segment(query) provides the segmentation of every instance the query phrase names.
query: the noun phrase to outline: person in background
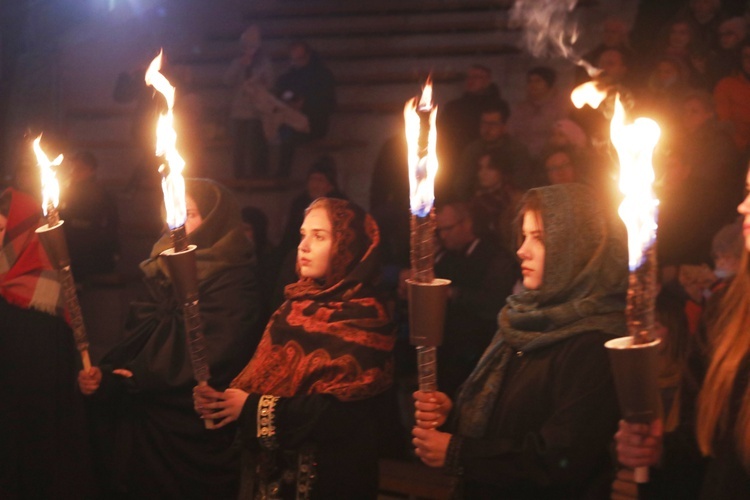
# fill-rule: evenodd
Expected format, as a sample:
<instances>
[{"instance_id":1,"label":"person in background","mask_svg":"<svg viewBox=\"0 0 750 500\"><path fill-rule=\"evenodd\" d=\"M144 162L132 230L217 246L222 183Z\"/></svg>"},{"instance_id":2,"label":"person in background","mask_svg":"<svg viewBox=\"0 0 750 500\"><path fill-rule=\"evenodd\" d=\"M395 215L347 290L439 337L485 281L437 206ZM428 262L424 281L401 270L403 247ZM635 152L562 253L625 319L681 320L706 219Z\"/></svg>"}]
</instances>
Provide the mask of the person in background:
<instances>
[{"instance_id":1,"label":"person in background","mask_svg":"<svg viewBox=\"0 0 750 500\"><path fill-rule=\"evenodd\" d=\"M394 329L381 298L374 285L378 275L378 229L374 220L360 208L346 200L319 198L309 206L300 229L297 263L299 280L286 288L286 301L271 317L259 346L251 361L224 392L197 385L194 393L195 409L204 418L215 418L219 429L236 420L239 428L238 441L245 456L240 499L271 498L376 499L378 489L378 409L393 381L393 361Z\"/></svg>"},{"instance_id":2,"label":"person in background","mask_svg":"<svg viewBox=\"0 0 750 500\"><path fill-rule=\"evenodd\" d=\"M10 188L0 194L0 422L0 499L95 498L98 493L95 482L83 398L74 385L80 357L74 343L73 333L65 319L65 304L58 273L53 267L35 232L43 220L39 201L24 193Z\"/></svg>"},{"instance_id":3,"label":"person in background","mask_svg":"<svg viewBox=\"0 0 750 500\"><path fill-rule=\"evenodd\" d=\"M454 402L442 392L416 392L414 440L417 456L430 467L442 467L462 480L459 498L608 498L613 472L609 449L619 412L605 341L626 333L624 312L628 277L626 236L624 227L599 206L591 191L581 184L565 184L532 189L524 197L519 214L519 255L524 283L520 293L510 296L498 316L498 331Z\"/></svg>"}]
</instances>

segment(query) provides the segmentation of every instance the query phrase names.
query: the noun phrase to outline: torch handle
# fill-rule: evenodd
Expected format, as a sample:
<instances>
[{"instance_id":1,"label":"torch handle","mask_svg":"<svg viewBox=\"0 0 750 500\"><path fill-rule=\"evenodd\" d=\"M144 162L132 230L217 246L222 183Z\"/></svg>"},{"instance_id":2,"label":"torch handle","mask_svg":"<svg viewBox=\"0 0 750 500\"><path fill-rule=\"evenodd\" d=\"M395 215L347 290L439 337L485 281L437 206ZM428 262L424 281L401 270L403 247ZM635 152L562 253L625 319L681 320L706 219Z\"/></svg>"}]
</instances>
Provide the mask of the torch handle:
<instances>
[{"instance_id":1,"label":"torch handle","mask_svg":"<svg viewBox=\"0 0 750 500\"><path fill-rule=\"evenodd\" d=\"M437 380L437 351L436 347L418 346L417 351L418 377L419 390L423 392L434 392L438 389Z\"/></svg>"},{"instance_id":2,"label":"torch handle","mask_svg":"<svg viewBox=\"0 0 750 500\"><path fill-rule=\"evenodd\" d=\"M215 428L215 424L213 420L211 419L206 418L205 420L204 418L204 424L205 428L210 430ZM207 381L199 381L198 385L201 386L208 386Z\"/></svg>"},{"instance_id":3,"label":"torch handle","mask_svg":"<svg viewBox=\"0 0 750 500\"><path fill-rule=\"evenodd\" d=\"M206 383L210 377L209 367L206 358L206 341L203 332L203 327L199 309L199 301L195 299L183 305L184 318L186 330L186 335L194 378L200 383Z\"/></svg>"},{"instance_id":4,"label":"torch handle","mask_svg":"<svg viewBox=\"0 0 750 500\"><path fill-rule=\"evenodd\" d=\"M70 265L68 265L59 269L59 275L60 279L66 306L69 316L71 328L72 328L77 349L81 352L82 359L86 372L90 367L90 363L87 352L89 344L81 310ZM88 361L88 367L85 365Z\"/></svg>"}]
</instances>

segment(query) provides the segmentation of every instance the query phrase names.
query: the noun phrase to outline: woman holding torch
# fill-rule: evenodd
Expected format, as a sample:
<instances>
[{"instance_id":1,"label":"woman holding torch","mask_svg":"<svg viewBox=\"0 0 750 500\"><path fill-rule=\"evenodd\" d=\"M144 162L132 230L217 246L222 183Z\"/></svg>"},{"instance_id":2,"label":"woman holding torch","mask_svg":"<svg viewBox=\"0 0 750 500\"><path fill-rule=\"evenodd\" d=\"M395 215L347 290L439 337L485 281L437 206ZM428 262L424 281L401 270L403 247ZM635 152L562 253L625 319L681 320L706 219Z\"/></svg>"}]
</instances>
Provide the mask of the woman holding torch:
<instances>
[{"instance_id":1,"label":"woman holding torch","mask_svg":"<svg viewBox=\"0 0 750 500\"><path fill-rule=\"evenodd\" d=\"M618 461L629 467L654 466L654 476L650 484L640 486L645 497L662 498L665 493L675 498L729 499L750 498L750 333L750 222L750 193L737 208L743 219L744 248L740 269L718 304L719 311L713 324L708 325L708 359L696 360L687 368L700 378L701 366L708 368L697 398L690 398L690 386L683 384L681 397L688 400L683 406L680 425L673 433L663 434L663 424L659 419L651 425L632 424L622 421L616 436ZM750 169L746 179L746 193L750 192Z\"/></svg>"},{"instance_id":2,"label":"woman holding torch","mask_svg":"<svg viewBox=\"0 0 750 500\"><path fill-rule=\"evenodd\" d=\"M345 200L319 198L310 205L300 231L297 259L298 281L285 287L286 300L271 318L253 359L224 392L198 386L195 395L196 410L205 418L214 418L217 428L238 420L240 440L244 450L241 499L269 498L376 499L378 481L376 432L378 409L383 404L381 395L392 384L394 328L374 287L378 271L379 232L375 221L360 208Z\"/></svg>"},{"instance_id":3,"label":"woman holding torch","mask_svg":"<svg viewBox=\"0 0 750 500\"><path fill-rule=\"evenodd\" d=\"M235 498L238 489L239 454L232 449L233 429L210 432L193 412L192 388L195 383L182 313L176 299L168 269L159 254L173 245L167 232L154 246L150 258L141 264L148 296L132 303L124 340L103 357L99 366L78 375L82 392L92 395L92 406L96 411L102 432L96 442L109 443L110 449L102 449L103 458L113 457L104 472L109 498ZM187 212L186 229L188 243L196 245L196 262L200 300L199 304L206 342L205 360L210 368L210 384L224 389L252 355L260 334L256 321L259 312L253 251L242 230L239 207L230 192L210 180L186 179Z\"/></svg>"},{"instance_id":4,"label":"woman holding torch","mask_svg":"<svg viewBox=\"0 0 750 500\"><path fill-rule=\"evenodd\" d=\"M605 342L626 332L624 313L628 273L625 229L611 218L606 217L591 191L579 184L563 184L530 190L523 198L517 226L520 232L518 255L522 266L523 290L509 297L498 317L498 332L460 391L455 405L444 393L415 392L416 426L413 431L416 453L427 465L444 468L462 478L463 498L607 498L613 468L607 452L619 413Z\"/></svg>"},{"instance_id":5,"label":"woman holding torch","mask_svg":"<svg viewBox=\"0 0 750 500\"><path fill-rule=\"evenodd\" d=\"M0 498L94 498L95 492L83 400L74 383L80 357L76 349L72 331L66 321L65 303L57 270L52 265L35 232L43 220L39 201L24 193L11 188L0 194Z\"/></svg>"}]
</instances>

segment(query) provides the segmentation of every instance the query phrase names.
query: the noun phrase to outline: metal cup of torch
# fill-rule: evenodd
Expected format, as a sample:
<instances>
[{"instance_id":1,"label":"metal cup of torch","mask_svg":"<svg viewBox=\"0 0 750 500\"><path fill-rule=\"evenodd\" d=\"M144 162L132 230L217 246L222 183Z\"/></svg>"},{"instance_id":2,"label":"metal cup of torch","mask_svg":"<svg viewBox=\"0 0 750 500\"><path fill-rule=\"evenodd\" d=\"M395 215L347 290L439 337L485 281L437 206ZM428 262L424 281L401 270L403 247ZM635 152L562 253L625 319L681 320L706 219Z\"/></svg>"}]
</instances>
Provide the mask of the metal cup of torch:
<instances>
[{"instance_id":1,"label":"metal cup of torch","mask_svg":"<svg viewBox=\"0 0 750 500\"><path fill-rule=\"evenodd\" d=\"M429 282L420 282L409 278L407 282L408 288L410 344L417 346L417 360L420 391L427 392L437 391L437 363L436 348L442 344L444 329L445 312L448 295L449 280L441 279L434 279Z\"/></svg>"},{"instance_id":2,"label":"metal cup of torch","mask_svg":"<svg viewBox=\"0 0 750 500\"><path fill-rule=\"evenodd\" d=\"M168 249L160 254L167 266L174 289L175 295L183 310L186 336L193 374L199 385L207 385L210 375L209 367L205 357L207 348L199 306L198 282L195 255L196 245L186 245L186 238L184 225L180 227L172 231L173 248ZM215 428L212 420L204 420L206 429Z\"/></svg>"},{"instance_id":3,"label":"metal cup of torch","mask_svg":"<svg viewBox=\"0 0 750 500\"><path fill-rule=\"evenodd\" d=\"M91 367L90 357L88 352L89 344L78 299L71 267L69 254L64 232L62 228L64 221L59 220L56 210L51 209L48 216L48 223L40 227L36 231L41 243L49 257L53 266L59 273L63 295L68 313L71 327L73 331L76 346L80 353L84 371L88 372Z\"/></svg>"}]
</instances>

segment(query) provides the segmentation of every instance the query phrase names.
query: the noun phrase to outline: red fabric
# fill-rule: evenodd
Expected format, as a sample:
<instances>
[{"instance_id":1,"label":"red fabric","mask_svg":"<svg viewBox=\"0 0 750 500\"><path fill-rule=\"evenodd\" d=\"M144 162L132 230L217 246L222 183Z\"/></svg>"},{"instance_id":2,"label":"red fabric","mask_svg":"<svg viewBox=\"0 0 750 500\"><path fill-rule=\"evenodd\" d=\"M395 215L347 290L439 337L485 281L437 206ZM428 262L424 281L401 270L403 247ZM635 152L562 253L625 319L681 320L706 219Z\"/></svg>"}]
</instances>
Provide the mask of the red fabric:
<instances>
[{"instance_id":1,"label":"red fabric","mask_svg":"<svg viewBox=\"0 0 750 500\"><path fill-rule=\"evenodd\" d=\"M304 278L286 288L287 300L271 318L253 359L231 384L253 394L270 394L283 397L305 394L331 394L343 401L361 400L383 392L392 384L393 374L392 350L395 342L394 330L383 303L374 294L372 285L377 275L378 228L372 218L350 202L326 199L323 203L331 219L334 237L334 248L331 259L332 271L323 283Z\"/></svg>"},{"instance_id":2,"label":"red fabric","mask_svg":"<svg viewBox=\"0 0 750 500\"><path fill-rule=\"evenodd\" d=\"M25 309L33 308L52 314L63 315L64 310L57 273L43 248L35 231L42 221L40 204L32 197L22 192L10 189L11 202L6 232L0 252L0 295L9 303Z\"/></svg>"}]
</instances>

